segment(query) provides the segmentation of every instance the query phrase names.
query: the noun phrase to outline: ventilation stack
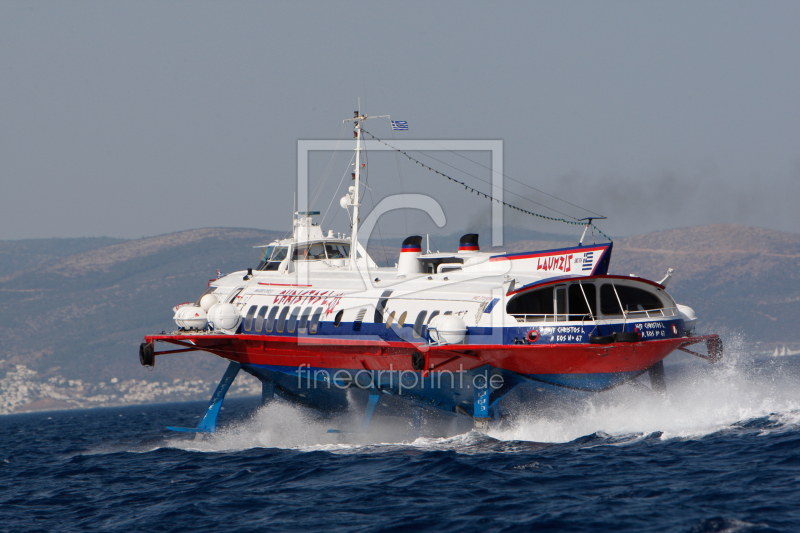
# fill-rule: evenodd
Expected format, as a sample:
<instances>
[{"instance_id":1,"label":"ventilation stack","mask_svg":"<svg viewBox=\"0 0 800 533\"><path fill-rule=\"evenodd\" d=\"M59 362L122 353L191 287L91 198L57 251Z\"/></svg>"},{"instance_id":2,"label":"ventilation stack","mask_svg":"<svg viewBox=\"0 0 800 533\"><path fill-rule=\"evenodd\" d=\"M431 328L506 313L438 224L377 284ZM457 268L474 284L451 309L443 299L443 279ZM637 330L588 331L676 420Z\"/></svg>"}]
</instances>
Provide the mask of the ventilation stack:
<instances>
[{"instance_id":1,"label":"ventilation stack","mask_svg":"<svg viewBox=\"0 0 800 533\"><path fill-rule=\"evenodd\" d=\"M421 255L421 246L422 236L411 236L406 238L403 242L398 264L398 275L405 275L419 273L422 271L420 262L417 258Z\"/></svg>"},{"instance_id":2,"label":"ventilation stack","mask_svg":"<svg viewBox=\"0 0 800 533\"><path fill-rule=\"evenodd\" d=\"M478 245L479 235L477 234L466 234L460 238L458 253L469 252L476 252L480 251L479 244Z\"/></svg>"}]
</instances>

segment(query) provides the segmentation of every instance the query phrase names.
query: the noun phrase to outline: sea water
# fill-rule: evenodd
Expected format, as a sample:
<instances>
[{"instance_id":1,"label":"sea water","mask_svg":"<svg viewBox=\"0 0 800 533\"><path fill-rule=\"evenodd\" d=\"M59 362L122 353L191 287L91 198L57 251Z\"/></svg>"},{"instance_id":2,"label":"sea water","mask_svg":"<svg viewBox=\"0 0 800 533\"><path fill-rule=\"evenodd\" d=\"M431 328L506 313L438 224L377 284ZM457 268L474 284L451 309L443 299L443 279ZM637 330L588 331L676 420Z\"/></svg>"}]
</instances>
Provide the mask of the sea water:
<instances>
[{"instance_id":1,"label":"sea water","mask_svg":"<svg viewBox=\"0 0 800 533\"><path fill-rule=\"evenodd\" d=\"M197 438L164 430L167 425L193 425L205 407L200 402L0 416L0 531L298 531L665 531L710 532L800 531L800 357L758 358L735 354L716 366L690 364L667 367L668 391L663 395L638 387L625 386L564 409L536 409L483 434L471 431L445 437L406 437L398 441L382 434L379 422L368 435L327 432L335 422L279 401L260 407L257 400L227 400L219 420L218 434Z\"/></svg>"}]
</instances>

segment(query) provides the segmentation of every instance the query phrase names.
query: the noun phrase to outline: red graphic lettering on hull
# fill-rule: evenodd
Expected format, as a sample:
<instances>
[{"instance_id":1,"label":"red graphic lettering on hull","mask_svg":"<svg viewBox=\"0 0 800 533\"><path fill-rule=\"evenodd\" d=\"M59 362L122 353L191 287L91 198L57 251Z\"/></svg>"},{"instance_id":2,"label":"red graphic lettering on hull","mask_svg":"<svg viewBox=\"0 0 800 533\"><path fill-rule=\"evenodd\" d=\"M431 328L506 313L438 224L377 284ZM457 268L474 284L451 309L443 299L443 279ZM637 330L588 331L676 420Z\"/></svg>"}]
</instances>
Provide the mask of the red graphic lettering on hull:
<instances>
[{"instance_id":1,"label":"red graphic lettering on hull","mask_svg":"<svg viewBox=\"0 0 800 533\"><path fill-rule=\"evenodd\" d=\"M563 272L570 272L572 262L573 254L568 255L552 256L537 259L537 270L543 270L547 271L554 270L559 270Z\"/></svg>"},{"instance_id":2,"label":"red graphic lettering on hull","mask_svg":"<svg viewBox=\"0 0 800 533\"><path fill-rule=\"evenodd\" d=\"M317 304L323 306L325 317L332 313L336 306L340 301L343 293L334 294L334 291L305 290L287 289L275 296L273 302L276 305L312 305Z\"/></svg>"}]
</instances>

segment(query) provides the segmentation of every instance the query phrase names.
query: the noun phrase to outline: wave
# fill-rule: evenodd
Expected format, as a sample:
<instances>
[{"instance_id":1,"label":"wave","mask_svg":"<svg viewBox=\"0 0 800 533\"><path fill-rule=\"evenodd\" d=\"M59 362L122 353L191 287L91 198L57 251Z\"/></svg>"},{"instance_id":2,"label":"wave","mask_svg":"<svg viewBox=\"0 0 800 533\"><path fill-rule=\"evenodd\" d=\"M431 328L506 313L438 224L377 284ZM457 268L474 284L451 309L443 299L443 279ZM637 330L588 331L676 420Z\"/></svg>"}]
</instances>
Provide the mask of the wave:
<instances>
[{"instance_id":1,"label":"wave","mask_svg":"<svg viewBox=\"0 0 800 533\"><path fill-rule=\"evenodd\" d=\"M718 432L744 429L755 420L767 420L759 430L762 434L796 427L800 422L800 358L757 358L740 351L734 343L723 361L715 365L691 362L679 365L666 365L667 389L666 394L658 394L644 387L625 386L597 395L566 411L562 408L525 413L511 426L490 431L490 435L501 440L527 440L560 443L570 442L583 436L601 432L612 436L660 434L662 440L677 438L698 438Z\"/></svg>"},{"instance_id":2,"label":"wave","mask_svg":"<svg viewBox=\"0 0 800 533\"><path fill-rule=\"evenodd\" d=\"M726 358L715 366L691 361L667 366L667 391L663 394L653 392L641 383L637 386L623 386L568 406L560 405L517 413L514 420L483 434L473 431L448 437L418 437L408 419L390 417L386 419L376 416L367 435L356 432L360 416L355 409L345 418L326 419L307 409L276 401L260 408L248 418L225 426L215 434L189 439L181 435L167 438L165 447L205 452L222 452L258 448L276 448L337 453L378 453L405 447L421 450L450 450L465 454L510 452L555 444L571 443L582 446L612 445L625 446L647 439L695 439L723 431L750 431L761 435L797 427L800 423L800 357L756 358L744 351L739 343L728 341ZM346 428L338 433L328 431L337 428Z\"/></svg>"}]
</instances>

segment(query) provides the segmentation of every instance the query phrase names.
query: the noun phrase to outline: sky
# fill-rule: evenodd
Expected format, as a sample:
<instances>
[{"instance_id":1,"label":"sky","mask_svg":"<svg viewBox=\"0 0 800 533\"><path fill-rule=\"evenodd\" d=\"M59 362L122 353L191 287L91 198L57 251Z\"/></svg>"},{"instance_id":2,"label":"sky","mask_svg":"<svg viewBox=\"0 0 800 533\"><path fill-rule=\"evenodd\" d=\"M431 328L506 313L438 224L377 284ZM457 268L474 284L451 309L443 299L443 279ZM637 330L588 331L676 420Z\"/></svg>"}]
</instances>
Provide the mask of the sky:
<instances>
[{"instance_id":1,"label":"sky","mask_svg":"<svg viewBox=\"0 0 800 533\"><path fill-rule=\"evenodd\" d=\"M550 198L549 194L608 217L597 225L612 237L711 223L738 223L800 233L800 2L780 2L61 2L1 1L0 18L0 240L100 236L137 238L202 227L290 228L296 185L298 140L352 138L352 129L342 123L356 109L409 122L409 132L392 132L387 120L366 121L365 129L389 142L417 139L502 140L507 202L541 214L583 218L588 212ZM386 152L370 154L365 211L385 196L411 191L430 195L441 204L448 222L442 229L420 211L394 212L381 217L381 230L387 234L466 232L489 221L489 202L397 155ZM309 156L310 188L322 187L314 208L324 211L333 199L323 227L347 232L347 217L337 203L347 183L349 153L316 152ZM412 154L438 169L487 193L491 177L489 152ZM537 231L573 234L581 230L506 210L505 224Z\"/></svg>"}]
</instances>

